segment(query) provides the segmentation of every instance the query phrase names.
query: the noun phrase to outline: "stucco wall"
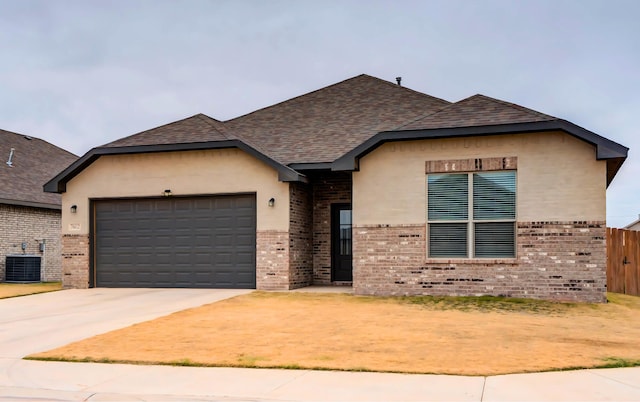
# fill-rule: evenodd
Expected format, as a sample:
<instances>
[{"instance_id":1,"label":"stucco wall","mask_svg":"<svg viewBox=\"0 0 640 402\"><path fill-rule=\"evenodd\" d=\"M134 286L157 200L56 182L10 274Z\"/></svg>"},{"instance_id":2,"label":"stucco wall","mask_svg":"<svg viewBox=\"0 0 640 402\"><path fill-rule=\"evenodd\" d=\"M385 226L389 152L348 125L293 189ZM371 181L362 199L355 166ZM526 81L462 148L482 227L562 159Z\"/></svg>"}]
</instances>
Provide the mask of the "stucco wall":
<instances>
[{"instance_id":1,"label":"stucco wall","mask_svg":"<svg viewBox=\"0 0 640 402\"><path fill-rule=\"evenodd\" d=\"M287 183L279 182L276 170L255 158L238 149L212 150L123 155L102 156L67 184L67 192L63 194L62 233L74 235L89 233L89 199L94 198L137 197L160 196L165 189L170 189L174 196L187 195L206 195L251 192L255 192L257 199L257 231L272 230L287 231L289 227L289 187ZM267 201L271 198L276 198L275 207L269 207ZM78 205L76 214L70 213L70 205Z\"/></svg>"},{"instance_id":2,"label":"stucco wall","mask_svg":"<svg viewBox=\"0 0 640 402\"><path fill-rule=\"evenodd\" d=\"M425 161L470 158L517 157L517 221L605 221L606 161L596 161L594 147L567 134L559 132L544 133L492 136L473 138L459 138L386 143L360 160L360 171L353 173L353 226L376 224L424 224L426 220L426 184Z\"/></svg>"},{"instance_id":3,"label":"stucco wall","mask_svg":"<svg viewBox=\"0 0 640 402\"><path fill-rule=\"evenodd\" d=\"M5 280L5 263L6 255L13 254L27 254L41 256L41 281L61 281L61 248L60 225L60 211L46 209L0 204L0 282ZM40 251L40 245L44 240L45 246L44 251ZM26 242L26 250L22 250L21 244Z\"/></svg>"}]
</instances>

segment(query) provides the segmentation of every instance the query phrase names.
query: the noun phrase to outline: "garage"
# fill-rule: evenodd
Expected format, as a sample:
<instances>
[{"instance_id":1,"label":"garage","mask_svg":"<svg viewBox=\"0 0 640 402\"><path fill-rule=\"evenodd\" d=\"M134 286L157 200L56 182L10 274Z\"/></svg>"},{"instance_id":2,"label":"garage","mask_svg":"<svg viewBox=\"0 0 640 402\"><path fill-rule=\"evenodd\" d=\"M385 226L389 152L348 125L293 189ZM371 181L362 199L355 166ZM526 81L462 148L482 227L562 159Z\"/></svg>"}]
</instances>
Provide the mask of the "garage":
<instances>
[{"instance_id":1,"label":"garage","mask_svg":"<svg viewBox=\"0 0 640 402\"><path fill-rule=\"evenodd\" d=\"M91 286L103 287L178 288L256 288L256 203L254 194L240 195L93 200L93 247L94 255L91 276Z\"/></svg>"}]
</instances>

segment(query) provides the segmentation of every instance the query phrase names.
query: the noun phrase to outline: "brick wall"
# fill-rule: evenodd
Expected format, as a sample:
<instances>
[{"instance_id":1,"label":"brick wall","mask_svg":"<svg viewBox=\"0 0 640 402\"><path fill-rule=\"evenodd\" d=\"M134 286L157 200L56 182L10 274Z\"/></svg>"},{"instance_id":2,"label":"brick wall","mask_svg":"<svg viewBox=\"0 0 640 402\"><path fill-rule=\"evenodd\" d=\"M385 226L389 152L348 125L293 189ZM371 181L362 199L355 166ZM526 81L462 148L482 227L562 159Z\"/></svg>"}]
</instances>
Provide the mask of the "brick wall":
<instances>
[{"instance_id":1,"label":"brick wall","mask_svg":"<svg viewBox=\"0 0 640 402\"><path fill-rule=\"evenodd\" d=\"M312 214L310 185L299 183L290 183L290 211L289 248L290 288L293 289L308 286L312 283L313 279L312 229Z\"/></svg>"},{"instance_id":2,"label":"brick wall","mask_svg":"<svg viewBox=\"0 0 640 402\"><path fill-rule=\"evenodd\" d=\"M285 231L262 230L256 232L256 287L260 290L288 290L290 286L289 257L289 234Z\"/></svg>"},{"instance_id":3,"label":"brick wall","mask_svg":"<svg viewBox=\"0 0 640 402\"><path fill-rule=\"evenodd\" d=\"M89 287L89 238L88 234L82 234L74 235L66 234L62 236L62 282L64 288L77 288L84 289Z\"/></svg>"},{"instance_id":4,"label":"brick wall","mask_svg":"<svg viewBox=\"0 0 640 402\"><path fill-rule=\"evenodd\" d=\"M352 185L351 172L333 172L312 177L313 196L313 284L326 285L331 284L331 203L351 203Z\"/></svg>"},{"instance_id":5,"label":"brick wall","mask_svg":"<svg viewBox=\"0 0 640 402\"><path fill-rule=\"evenodd\" d=\"M0 280L5 281L5 266L6 256L12 254L27 254L41 256L41 281L61 281L61 242L60 238L61 226L61 211L55 210L0 204ZM39 246L44 240L45 246L44 252L40 252ZM26 251L22 250L21 244L26 242Z\"/></svg>"},{"instance_id":6,"label":"brick wall","mask_svg":"<svg viewBox=\"0 0 640 402\"><path fill-rule=\"evenodd\" d=\"M424 225L407 225L399 226L379 225L354 227L354 293L365 295L489 295L571 301L606 302L606 257L605 222L576 222L519 222L517 232L517 258L494 260L426 260L426 229Z\"/></svg>"}]
</instances>

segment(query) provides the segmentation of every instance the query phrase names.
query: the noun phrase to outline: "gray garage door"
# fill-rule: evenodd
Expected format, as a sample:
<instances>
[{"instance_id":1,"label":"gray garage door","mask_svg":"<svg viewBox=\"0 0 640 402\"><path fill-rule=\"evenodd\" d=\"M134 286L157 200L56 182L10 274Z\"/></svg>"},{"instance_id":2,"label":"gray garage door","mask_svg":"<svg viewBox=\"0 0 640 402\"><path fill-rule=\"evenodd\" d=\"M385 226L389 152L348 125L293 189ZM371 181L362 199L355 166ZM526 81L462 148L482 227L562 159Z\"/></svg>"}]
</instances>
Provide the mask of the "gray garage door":
<instances>
[{"instance_id":1,"label":"gray garage door","mask_svg":"<svg viewBox=\"0 0 640 402\"><path fill-rule=\"evenodd\" d=\"M94 218L95 260L92 284L99 287L170 287L193 288L256 288L255 254L256 240L256 206L254 194L210 197L110 200L96 201Z\"/></svg>"}]
</instances>

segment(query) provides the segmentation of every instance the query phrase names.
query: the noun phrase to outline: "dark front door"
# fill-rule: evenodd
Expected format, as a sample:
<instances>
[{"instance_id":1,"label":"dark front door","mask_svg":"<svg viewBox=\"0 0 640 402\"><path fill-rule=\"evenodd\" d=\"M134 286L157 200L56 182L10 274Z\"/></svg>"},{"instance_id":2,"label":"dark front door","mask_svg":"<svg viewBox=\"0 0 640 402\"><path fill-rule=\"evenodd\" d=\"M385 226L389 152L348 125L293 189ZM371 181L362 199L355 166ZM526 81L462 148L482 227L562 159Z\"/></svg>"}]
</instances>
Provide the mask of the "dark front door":
<instances>
[{"instance_id":1,"label":"dark front door","mask_svg":"<svg viewBox=\"0 0 640 402\"><path fill-rule=\"evenodd\" d=\"M332 281L352 281L352 213L350 204L332 204L332 218L331 222L332 228Z\"/></svg>"}]
</instances>

